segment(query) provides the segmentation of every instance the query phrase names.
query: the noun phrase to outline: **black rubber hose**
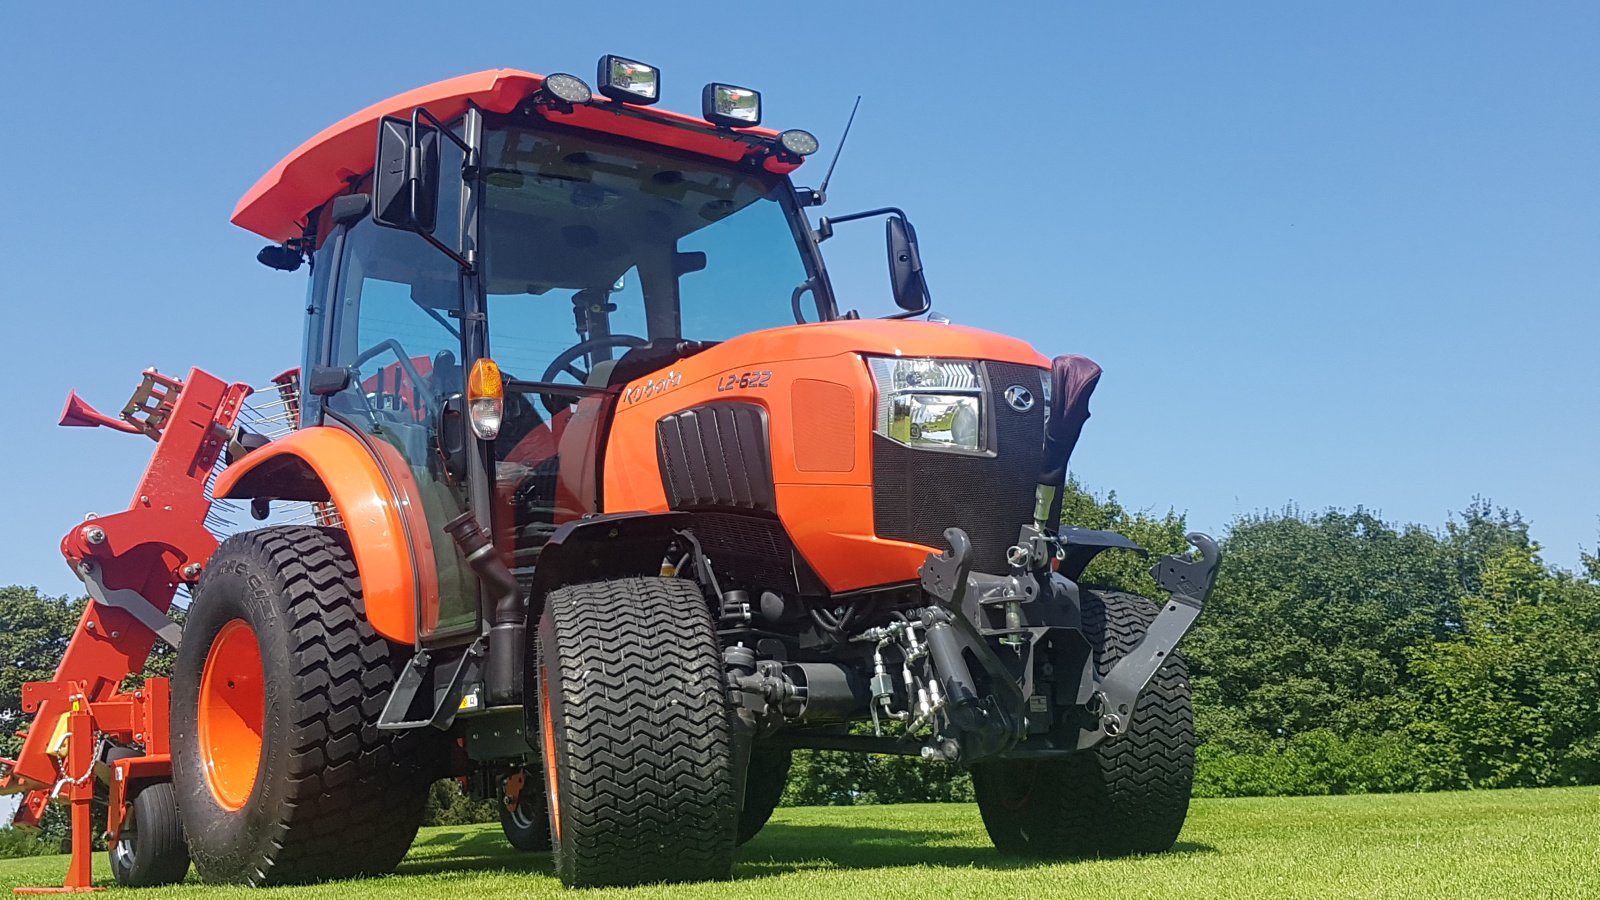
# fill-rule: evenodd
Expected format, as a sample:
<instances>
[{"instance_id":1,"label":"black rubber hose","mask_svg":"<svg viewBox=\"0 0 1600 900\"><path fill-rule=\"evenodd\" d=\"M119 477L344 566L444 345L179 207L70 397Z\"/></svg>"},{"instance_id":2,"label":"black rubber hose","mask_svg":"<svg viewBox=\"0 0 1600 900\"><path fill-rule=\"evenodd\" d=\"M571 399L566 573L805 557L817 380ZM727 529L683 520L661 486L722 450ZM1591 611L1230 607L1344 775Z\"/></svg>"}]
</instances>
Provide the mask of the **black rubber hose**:
<instances>
[{"instance_id":1,"label":"black rubber hose","mask_svg":"<svg viewBox=\"0 0 1600 900\"><path fill-rule=\"evenodd\" d=\"M471 568L486 584L484 616L491 624L486 665L485 682L491 706L518 702L523 676L526 630L526 611L522 601L520 584L495 552L491 541L470 511L446 523L444 527Z\"/></svg>"}]
</instances>

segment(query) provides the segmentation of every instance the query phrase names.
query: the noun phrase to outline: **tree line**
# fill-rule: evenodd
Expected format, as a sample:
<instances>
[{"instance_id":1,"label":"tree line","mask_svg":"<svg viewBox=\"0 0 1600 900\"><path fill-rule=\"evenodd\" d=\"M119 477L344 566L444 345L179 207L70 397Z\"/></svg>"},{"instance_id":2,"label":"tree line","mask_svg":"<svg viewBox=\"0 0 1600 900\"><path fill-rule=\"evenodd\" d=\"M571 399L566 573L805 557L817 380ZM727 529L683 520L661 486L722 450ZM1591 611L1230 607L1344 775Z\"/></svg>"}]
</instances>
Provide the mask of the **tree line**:
<instances>
[{"instance_id":1,"label":"tree line","mask_svg":"<svg viewBox=\"0 0 1600 900\"><path fill-rule=\"evenodd\" d=\"M1213 596L1185 646L1194 693L1199 750L1195 794L1214 797L1600 784L1600 558L1584 553L1577 572L1545 564L1522 516L1477 499L1439 528L1391 523L1367 509L1304 512L1295 508L1241 517L1222 541L1225 561ZM797 754L784 801L793 805L969 800L972 787L962 770L915 759L804 751ZM86 600L43 596L35 588L0 588L0 758L16 755L22 682L49 679ZM1126 510L1114 494L1096 497L1074 482L1064 505L1064 523L1125 533L1156 555L1184 549L1185 517ZM1083 581L1160 596L1147 571L1151 561L1128 553L1106 553L1092 564ZM493 807L464 799L444 782L433 793L433 817L442 824L493 818ZM171 656L157 654L148 674L166 674ZM0 856L8 852L19 836L0 836ZM66 823L53 816L48 831L59 836Z\"/></svg>"},{"instance_id":2,"label":"tree line","mask_svg":"<svg viewBox=\"0 0 1600 900\"><path fill-rule=\"evenodd\" d=\"M1582 553L1578 572L1545 564L1522 516L1476 498L1440 528L1392 523L1364 508L1307 513L1294 507L1236 519L1223 540L1223 564L1214 593L1182 651L1189 663L1199 741L1195 793L1203 798L1600 784L1600 557ZM784 800L799 804L843 804L971 799L966 775L917 760L817 752L799 754ZM1097 497L1073 483L1064 510L1064 523L1125 533L1156 555L1184 548L1185 517L1126 510L1113 494ZM1159 597L1145 558L1108 552L1093 563L1082 581Z\"/></svg>"}]
</instances>

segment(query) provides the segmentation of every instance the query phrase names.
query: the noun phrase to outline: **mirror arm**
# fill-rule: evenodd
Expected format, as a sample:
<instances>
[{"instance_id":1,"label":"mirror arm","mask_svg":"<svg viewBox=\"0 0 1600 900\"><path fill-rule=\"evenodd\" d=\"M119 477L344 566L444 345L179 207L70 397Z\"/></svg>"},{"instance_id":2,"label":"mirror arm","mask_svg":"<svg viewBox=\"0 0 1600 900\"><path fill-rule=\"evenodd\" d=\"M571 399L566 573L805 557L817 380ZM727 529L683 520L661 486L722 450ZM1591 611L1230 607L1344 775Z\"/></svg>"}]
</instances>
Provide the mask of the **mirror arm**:
<instances>
[{"instance_id":1,"label":"mirror arm","mask_svg":"<svg viewBox=\"0 0 1600 900\"><path fill-rule=\"evenodd\" d=\"M924 299L921 307L915 310L906 310L880 317L880 318L894 320L911 318L928 313L932 306L924 280L923 295Z\"/></svg>"},{"instance_id":2,"label":"mirror arm","mask_svg":"<svg viewBox=\"0 0 1600 900\"><path fill-rule=\"evenodd\" d=\"M408 146L408 179L410 192L411 214L414 221L417 217L421 163L421 151L418 137L420 121L424 117L438 132L458 145L463 150L464 170L469 166L476 167L475 150L423 107L413 108ZM416 232L458 264L461 269L470 273L475 269L474 262L448 246L430 233L419 229Z\"/></svg>"},{"instance_id":3,"label":"mirror arm","mask_svg":"<svg viewBox=\"0 0 1600 900\"><path fill-rule=\"evenodd\" d=\"M896 215L903 219L908 218L902 210L896 207L884 207L876 209L860 212L830 217L826 220L834 224L885 215Z\"/></svg>"}]
</instances>

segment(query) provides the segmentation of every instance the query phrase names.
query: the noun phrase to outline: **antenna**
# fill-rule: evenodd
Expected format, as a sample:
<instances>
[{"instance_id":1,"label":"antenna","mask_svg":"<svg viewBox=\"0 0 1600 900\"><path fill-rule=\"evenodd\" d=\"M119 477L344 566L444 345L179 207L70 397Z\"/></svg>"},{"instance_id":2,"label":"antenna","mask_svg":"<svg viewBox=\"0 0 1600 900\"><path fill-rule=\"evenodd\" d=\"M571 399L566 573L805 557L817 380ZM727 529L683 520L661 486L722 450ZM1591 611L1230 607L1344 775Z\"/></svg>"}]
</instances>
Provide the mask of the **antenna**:
<instances>
[{"instance_id":1,"label":"antenna","mask_svg":"<svg viewBox=\"0 0 1600 900\"><path fill-rule=\"evenodd\" d=\"M827 188L840 157L861 101L861 95L858 95L853 106L839 144L837 146L828 170L817 193L820 198L818 204L825 201Z\"/></svg>"}]
</instances>

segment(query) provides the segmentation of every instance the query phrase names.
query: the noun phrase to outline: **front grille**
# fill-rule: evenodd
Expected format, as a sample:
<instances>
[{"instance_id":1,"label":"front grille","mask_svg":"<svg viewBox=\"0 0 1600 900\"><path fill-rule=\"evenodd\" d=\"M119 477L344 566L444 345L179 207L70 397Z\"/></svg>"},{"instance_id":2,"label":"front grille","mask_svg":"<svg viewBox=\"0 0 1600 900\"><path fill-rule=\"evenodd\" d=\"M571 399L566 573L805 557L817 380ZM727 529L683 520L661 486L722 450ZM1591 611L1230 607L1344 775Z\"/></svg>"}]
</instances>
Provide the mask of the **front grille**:
<instances>
[{"instance_id":1,"label":"front grille","mask_svg":"<svg viewBox=\"0 0 1600 900\"><path fill-rule=\"evenodd\" d=\"M1009 385L1022 385L1039 398L1042 371L1034 367L992 361L981 364L985 380L986 404L984 408L993 456L977 456L908 448L876 433L873 442L875 532L881 537L924 544L942 550L947 547L942 531L951 526L963 528L972 542L975 571L999 574L1008 571L1004 552L1017 541L1020 526L1031 519L1037 479L1042 465L1045 404L1038 399L1027 412L1018 412L1006 402L1003 395Z\"/></svg>"}]
</instances>

